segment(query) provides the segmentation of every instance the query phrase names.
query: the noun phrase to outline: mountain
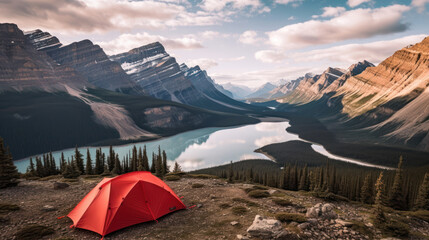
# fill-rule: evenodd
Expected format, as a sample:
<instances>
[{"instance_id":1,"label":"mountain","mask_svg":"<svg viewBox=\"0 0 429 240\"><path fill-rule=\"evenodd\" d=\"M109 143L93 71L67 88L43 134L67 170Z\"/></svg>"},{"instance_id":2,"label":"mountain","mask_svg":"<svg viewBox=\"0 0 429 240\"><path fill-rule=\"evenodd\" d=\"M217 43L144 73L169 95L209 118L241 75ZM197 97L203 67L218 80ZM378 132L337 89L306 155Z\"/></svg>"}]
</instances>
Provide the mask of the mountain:
<instances>
[{"instance_id":1,"label":"mountain","mask_svg":"<svg viewBox=\"0 0 429 240\"><path fill-rule=\"evenodd\" d=\"M429 150L429 69L429 37L426 37L422 42L402 48L377 66L373 65L366 61L361 62L351 66L340 78L337 74L326 76L327 71L332 73L330 68L321 75L314 78L303 80L294 92L279 101L283 103L302 105L305 110L315 116L319 115L321 121L333 130L337 128L341 130L335 134L352 140L354 135L359 131L362 138L364 134L369 140L386 144L403 145L427 151ZM339 125L332 124L333 119L339 120ZM346 130L352 130L348 135Z\"/></svg>"},{"instance_id":2,"label":"mountain","mask_svg":"<svg viewBox=\"0 0 429 240\"><path fill-rule=\"evenodd\" d=\"M28 89L46 91L65 90L64 84L79 88L86 86L90 87L92 85L71 67L58 64L51 59L46 53L37 51L27 39L19 28L14 24L0 24L0 60L1 64L0 79L0 91L3 92L9 90L18 90L20 91Z\"/></svg>"},{"instance_id":3,"label":"mountain","mask_svg":"<svg viewBox=\"0 0 429 240\"><path fill-rule=\"evenodd\" d=\"M253 92L254 91L250 88L246 86L242 85L236 85L231 83L227 83L222 85L226 90L232 93L234 99L245 99L245 97Z\"/></svg>"},{"instance_id":4,"label":"mountain","mask_svg":"<svg viewBox=\"0 0 429 240\"><path fill-rule=\"evenodd\" d=\"M294 91L298 86L303 79L312 77L314 76L310 73L306 73L304 77L300 77L294 80L292 80L281 85L270 91L268 97L266 98L271 99L278 98L288 94Z\"/></svg>"},{"instance_id":5,"label":"mountain","mask_svg":"<svg viewBox=\"0 0 429 240\"><path fill-rule=\"evenodd\" d=\"M286 102L294 104L301 104L313 101L318 99L323 93L334 81L338 79L346 73L346 70L338 68L332 68L330 67L321 74L313 76L307 74L300 82L300 83L293 92L292 92L283 99L282 98L281 102Z\"/></svg>"},{"instance_id":6,"label":"mountain","mask_svg":"<svg viewBox=\"0 0 429 240\"><path fill-rule=\"evenodd\" d=\"M208 109L225 112L246 111L255 107L234 100L222 93L215 87L214 82L206 73L197 66L189 68L185 65L179 65L174 57L171 57L166 51L162 44L157 42L133 49L127 52L115 55L109 57L114 61L118 62L134 82L138 84L147 94L156 98L173 101L185 104Z\"/></svg>"},{"instance_id":7,"label":"mountain","mask_svg":"<svg viewBox=\"0 0 429 240\"><path fill-rule=\"evenodd\" d=\"M65 65L73 68L82 75L86 77L91 84L104 89L126 93L137 94L141 93L142 91L140 87L132 81L119 64L109 59L100 46L94 44L89 40L85 40L64 46L59 42L57 38L52 36L48 33L40 30L36 30L27 33L26 35L29 40L37 50L45 52L59 65Z\"/></svg>"},{"instance_id":8,"label":"mountain","mask_svg":"<svg viewBox=\"0 0 429 240\"><path fill-rule=\"evenodd\" d=\"M422 42L408 46L396 52L390 57L380 63L377 67L369 68L358 75L353 77L346 81L342 87L337 90L336 97L341 97L341 104L344 106L342 112L361 121L365 120L372 123L378 123L370 128L375 133L389 140L399 143L416 146L422 149L429 150L429 108L429 37L426 37Z\"/></svg>"},{"instance_id":9,"label":"mountain","mask_svg":"<svg viewBox=\"0 0 429 240\"><path fill-rule=\"evenodd\" d=\"M246 98L250 99L251 98L265 98L269 96L269 92L275 89L277 86L272 84L268 82L258 88L252 93L246 96Z\"/></svg>"},{"instance_id":10,"label":"mountain","mask_svg":"<svg viewBox=\"0 0 429 240\"><path fill-rule=\"evenodd\" d=\"M30 155L72 147L102 144L116 144L155 138L193 129L212 126L228 126L237 124L256 123L256 119L231 113L221 113L145 96L135 88L134 94L125 94L124 86L135 86L121 84L128 83L127 77L122 78L121 65L104 58L105 54L99 47L87 41L72 44L64 47L46 33L39 33L39 37L34 36L35 31L26 36L15 24L0 24L0 117L0 136L5 139L17 159ZM119 78L108 78L110 73ZM107 77L104 81L101 76ZM105 89L110 88L115 91Z\"/></svg>"}]
</instances>

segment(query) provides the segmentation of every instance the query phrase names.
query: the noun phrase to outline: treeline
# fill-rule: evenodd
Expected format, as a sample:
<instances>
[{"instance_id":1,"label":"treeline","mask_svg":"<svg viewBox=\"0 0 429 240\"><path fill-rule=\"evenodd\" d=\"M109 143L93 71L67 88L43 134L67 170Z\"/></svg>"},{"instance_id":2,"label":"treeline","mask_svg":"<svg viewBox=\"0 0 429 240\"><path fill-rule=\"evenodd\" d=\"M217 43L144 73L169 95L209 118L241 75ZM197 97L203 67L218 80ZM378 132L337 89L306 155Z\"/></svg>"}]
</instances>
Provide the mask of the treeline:
<instances>
[{"instance_id":1,"label":"treeline","mask_svg":"<svg viewBox=\"0 0 429 240\"><path fill-rule=\"evenodd\" d=\"M398 210L405 210L419 208L429 210L429 172L421 174L412 169L402 169L403 159L401 157L396 171L381 170L361 167L338 168L327 161L325 166L312 167L287 164L282 168L272 166L265 168L255 167L254 163L248 164L244 161L229 164L228 166L223 166L195 171L197 173L203 173L215 175L227 179L231 182L237 181L250 182L283 189L295 191L309 191L325 198L335 198L339 196L352 201L359 201L368 204L374 204L376 200L376 183L381 171L383 174L383 191L386 196L385 201L385 205Z\"/></svg>"},{"instance_id":2,"label":"treeline","mask_svg":"<svg viewBox=\"0 0 429 240\"><path fill-rule=\"evenodd\" d=\"M152 152L152 160L150 165L146 147L141 148L133 147L131 153L120 159L118 154L114 150L112 146L110 146L108 154L103 153L100 147L96 150L95 159L91 155L89 149L87 149L85 158L76 146L75 152L71 159L66 160L62 152L59 161L59 166L57 166L55 159L51 153L36 157L34 161L30 157L30 164L25 175L28 177L44 177L61 174L66 178L76 178L82 175L102 175L104 176L113 174L117 175L135 171L150 171L159 177L162 177L169 172L169 167L167 164L167 153L158 146L158 153ZM176 162L175 169L181 169Z\"/></svg>"}]
</instances>

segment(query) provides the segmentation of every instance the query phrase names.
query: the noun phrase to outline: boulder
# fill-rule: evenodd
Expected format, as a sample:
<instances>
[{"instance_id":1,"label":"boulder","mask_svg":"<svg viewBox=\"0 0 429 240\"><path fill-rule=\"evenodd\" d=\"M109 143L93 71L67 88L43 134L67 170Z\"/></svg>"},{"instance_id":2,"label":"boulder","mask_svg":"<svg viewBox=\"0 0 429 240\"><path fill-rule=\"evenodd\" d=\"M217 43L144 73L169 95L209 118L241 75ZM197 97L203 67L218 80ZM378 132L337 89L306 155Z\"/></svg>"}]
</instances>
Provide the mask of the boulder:
<instances>
[{"instance_id":1,"label":"boulder","mask_svg":"<svg viewBox=\"0 0 429 240\"><path fill-rule=\"evenodd\" d=\"M52 211L56 211L57 210L54 206L50 205L45 205L42 207L42 211L48 212Z\"/></svg>"},{"instance_id":2,"label":"boulder","mask_svg":"<svg viewBox=\"0 0 429 240\"><path fill-rule=\"evenodd\" d=\"M344 220L340 219L336 219L335 222L340 225L342 226L349 227L353 226L353 223L352 222L348 222Z\"/></svg>"},{"instance_id":3,"label":"boulder","mask_svg":"<svg viewBox=\"0 0 429 240\"><path fill-rule=\"evenodd\" d=\"M252 224L247 230L247 231L251 238L268 239L294 239L294 234L292 234L285 230L280 221L279 221L275 219L266 219L259 215L256 215L254 220Z\"/></svg>"},{"instance_id":4,"label":"boulder","mask_svg":"<svg viewBox=\"0 0 429 240\"><path fill-rule=\"evenodd\" d=\"M278 190L272 189L271 189L268 191L270 195L272 195L278 192Z\"/></svg>"},{"instance_id":5,"label":"boulder","mask_svg":"<svg viewBox=\"0 0 429 240\"><path fill-rule=\"evenodd\" d=\"M54 185L53 186L55 190L64 189L69 187L69 184L60 182L54 182Z\"/></svg>"},{"instance_id":6,"label":"boulder","mask_svg":"<svg viewBox=\"0 0 429 240\"><path fill-rule=\"evenodd\" d=\"M327 203L325 204L319 203L315 205L307 210L306 215L307 218L316 218L331 219L335 219L339 216L333 211L335 208L332 204Z\"/></svg>"},{"instance_id":7,"label":"boulder","mask_svg":"<svg viewBox=\"0 0 429 240\"><path fill-rule=\"evenodd\" d=\"M233 226L235 226L239 224L237 221L232 221L230 224Z\"/></svg>"},{"instance_id":8,"label":"boulder","mask_svg":"<svg viewBox=\"0 0 429 240\"><path fill-rule=\"evenodd\" d=\"M305 230L310 228L312 224L308 222L304 222L305 223L298 224L300 225L296 226L302 230Z\"/></svg>"}]
</instances>

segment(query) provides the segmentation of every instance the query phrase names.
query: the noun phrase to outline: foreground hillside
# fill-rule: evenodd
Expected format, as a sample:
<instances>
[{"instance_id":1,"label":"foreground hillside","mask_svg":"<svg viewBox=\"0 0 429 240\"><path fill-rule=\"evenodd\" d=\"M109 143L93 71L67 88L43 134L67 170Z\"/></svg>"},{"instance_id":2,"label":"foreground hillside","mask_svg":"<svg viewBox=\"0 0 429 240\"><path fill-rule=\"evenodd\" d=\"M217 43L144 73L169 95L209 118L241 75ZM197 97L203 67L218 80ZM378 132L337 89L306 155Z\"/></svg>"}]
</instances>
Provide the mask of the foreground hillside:
<instances>
[{"instance_id":1,"label":"foreground hillside","mask_svg":"<svg viewBox=\"0 0 429 240\"><path fill-rule=\"evenodd\" d=\"M329 203L304 193L263 187L259 191L264 193L262 198L251 198L245 193L256 186L243 183L237 183L231 184L222 179L202 179L205 175L187 175L176 181L167 181L168 185L180 196L184 196L184 202L187 206L196 205L193 209L179 211L158 219L158 223L152 222L139 224L110 234L105 239L246 239L253 234L246 231L252 223L256 215L260 215L266 218L277 218L285 220L279 229L284 239L378 239L392 234L401 235L406 229L410 232L405 238L420 239L426 239L429 235L429 223L418 218L410 216L412 212L397 212L392 210L388 213L389 217L394 218L405 223L396 233L390 232L382 232L374 227L371 222L372 212L372 206L346 202L333 202ZM64 179L53 177L37 180L23 180L17 187L0 190L1 215L0 222L2 230L0 234L0 239L12 239L17 231L34 224L51 228L51 233L42 239L99 239L100 236L92 232L80 229L70 229L71 220L67 218L58 220L57 217L65 215L101 180L100 176L83 177L76 181L67 181L70 186L64 189L54 189L54 182L64 182ZM310 208L319 203L324 207L320 216L315 215L316 208ZM16 204L18 209L12 211L4 210L12 207L7 204ZM34 231L29 239L34 239Z\"/></svg>"}]
</instances>

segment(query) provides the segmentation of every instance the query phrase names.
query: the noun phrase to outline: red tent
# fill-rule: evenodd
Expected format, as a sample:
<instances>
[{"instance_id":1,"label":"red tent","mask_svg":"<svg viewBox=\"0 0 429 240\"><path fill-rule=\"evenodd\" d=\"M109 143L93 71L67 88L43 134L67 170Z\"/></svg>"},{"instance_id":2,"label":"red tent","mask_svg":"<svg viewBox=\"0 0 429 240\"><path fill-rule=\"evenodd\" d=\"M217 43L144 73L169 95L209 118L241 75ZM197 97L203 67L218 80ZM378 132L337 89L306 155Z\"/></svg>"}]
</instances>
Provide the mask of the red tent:
<instances>
[{"instance_id":1,"label":"red tent","mask_svg":"<svg viewBox=\"0 0 429 240\"><path fill-rule=\"evenodd\" d=\"M75 227L85 229L96 232L103 236L125 227L144 222L154 220L171 212L187 208L176 194L161 180L153 175L149 172L138 171L125 174L112 178L105 178L83 198L79 204L67 215L75 223L70 227Z\"/></svg>"}]
</instances>

